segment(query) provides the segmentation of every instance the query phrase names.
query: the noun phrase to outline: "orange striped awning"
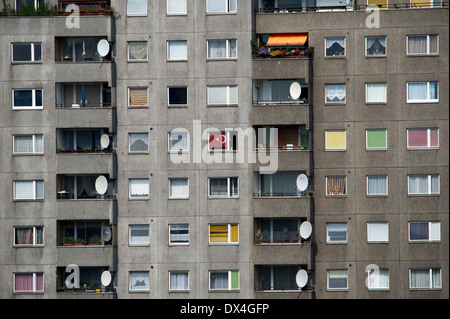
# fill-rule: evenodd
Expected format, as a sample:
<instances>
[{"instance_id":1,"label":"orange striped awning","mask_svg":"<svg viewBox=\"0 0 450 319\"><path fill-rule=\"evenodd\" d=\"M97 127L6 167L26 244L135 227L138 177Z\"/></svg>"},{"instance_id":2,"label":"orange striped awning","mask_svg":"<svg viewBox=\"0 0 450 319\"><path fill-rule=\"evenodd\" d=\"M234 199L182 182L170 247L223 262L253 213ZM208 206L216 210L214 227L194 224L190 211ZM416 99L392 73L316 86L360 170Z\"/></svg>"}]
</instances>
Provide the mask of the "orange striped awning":
<instances>
[{"instance_id":1,"label":"orange striped awning","mask_svg":"<svg viewBox=\"0 0 450 319\"><path fill-rule=\"evenodd\" d=\"M269 39L266 45L267 46L284 46L288 45L293 46L304 45L308 37L308 35L307 34L297 33L288 33L284 34L274 34L270 35Z\"/></svg>"}]
</instances>

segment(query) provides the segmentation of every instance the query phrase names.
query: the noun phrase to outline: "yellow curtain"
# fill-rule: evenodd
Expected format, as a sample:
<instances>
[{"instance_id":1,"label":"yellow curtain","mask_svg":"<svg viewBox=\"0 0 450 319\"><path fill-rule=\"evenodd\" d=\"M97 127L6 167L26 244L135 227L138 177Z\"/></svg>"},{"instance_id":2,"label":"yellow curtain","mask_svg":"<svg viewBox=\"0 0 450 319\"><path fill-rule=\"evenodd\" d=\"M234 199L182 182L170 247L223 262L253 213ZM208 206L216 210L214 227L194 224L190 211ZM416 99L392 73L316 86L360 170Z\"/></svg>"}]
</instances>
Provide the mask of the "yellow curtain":
<instances>
[{"instance_id":1,"label":"yellow curtain","mask_svg":"<svg viewBox=\"0 0 450 319\"><path fill-rule=\"evenodd\" d=\"M228 242L228 225L210 225L210 241L211 243Z\"/></svg>"},{"instance_id":2,"label":"yellow curtain","mask_svg":"<svg viewBox=\"0 0 450 319\"><path fill-rule=\"evenodd\" d=\"M431 1L429 0L411 0L411 6L414 7L430 7L431 5Z\"/></svg>"},{"instance_id":3,"label":"yellow curtain","mask_svg":"<svg viewBox=\"0 0 450 319\"><path fill-rule=\"evenodd\" d=\"M370 5L376 5L380 8L387 8L387 6L388 0L368 0L367 4Z\"/></svg>"},{"instance_id":4,"label":"yellow curtain","mask_svg":"<svg viewBox=\"0 0 450 319\"><path fill-rule=\"evenodd\" d=\"M231 242L234 243L238 243L239 241L239 233L238 229L239 229L238 225L231 225Z\"/></svg>"},{"instance_id":5,"label":"yellow curtain","mask_svg":"<svg viewBox=\"0 0 450 319\"><path fill-rule=\"evenodd\" d=\"M346 147L346 131L327 131L326 134L326 149L345 149Z\"/></svg>"}]
</instances>

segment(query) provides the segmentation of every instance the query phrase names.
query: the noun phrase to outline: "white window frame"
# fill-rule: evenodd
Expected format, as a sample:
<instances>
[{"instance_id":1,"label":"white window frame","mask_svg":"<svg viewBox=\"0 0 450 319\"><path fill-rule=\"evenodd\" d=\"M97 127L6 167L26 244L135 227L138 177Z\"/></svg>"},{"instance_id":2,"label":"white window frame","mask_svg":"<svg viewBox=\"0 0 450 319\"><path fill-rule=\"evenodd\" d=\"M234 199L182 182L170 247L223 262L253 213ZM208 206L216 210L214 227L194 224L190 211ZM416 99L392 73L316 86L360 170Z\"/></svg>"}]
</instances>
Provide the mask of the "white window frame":
<instances>
[{"instance_id":1,"label":"white window frame","mask_svg":"<svg viewBox=\"0 0 450 319\"><path fill-rule=\"evenodd\" d=\"M188 292L190 289L190 280L189 271L187 270L169 270L169 281L168 279L169 285L169 292ZM174 274L182 274L187 275L187 288L181 289L172 289L171 286L171 276L172 272Z\"/></svg>"},{"instance_id":2,"label":"white window frame","mask_svg":"<svg viewBox=\"0 0 450 319\"><path fill-rule=\"evenodd\" d=\"M409 272L409 286L410 290L433 290L442 289L442 269L440 268L415 268L411 269L410 267ZM426 287L412 287L412 272L416 270L428 270L429 272L429 280L430 286ZM434 278L435 271L439 271L440 282L441 284L440 285L436 285L433 278Z\"/></svg>"},{"instance_id":3,"label":"white window frame","mask_svg":"<svg viewBox=\"0 0 450 319\"><path fill-rule=\"evenodd\" d=\"M45 195L44 182L43 180L14 180L13 183L13 197L14 201L29 201L44 200ZM18 199L14 196L16 196L16 183L19 182L32 182L33 194L33 198L20 198ZM43 197L41 198L37 198L37 182L42 183L42 193Z\"/></svg>"},{"instance_id":4,"label":"white window frame","mask_svg":"<svg viewBox=\"0 0 450 319\"><path fill-rule=\"evenodd\" d=\"M407 149L411 150L418 149L416 150L435 149L439 149L440 147L440 135L439 128L408 128L407 131ZM415 130L427 130L427 146L410 146L409 143L409 132ZM438 146L431 146L431 130L437 130L438 138Z\"/></svg>"},{"instance_id":5,"label":"white window frame","mask_svg":"<svg viewBox=\"0 0 450 319\"><path fill-rule=\"evenodd\" d=\"M408 186L408 195L411 196L423 196L436 195L440 195L440 174L409 174L407 177L408 183L407 188ZM409 190L409 180L410 176L418 176L416 175L422 176L426 176L428 177L427 188L427 193L410 193ZM435 193L431 193L431 180L432 176L438 176L438 191Z\"/></svg>"},{"instance_id":6,"label":"white window frame","mask_svg":"<svg viewBox=\"0 0 450 319\"><path fill-rule=\"evenodd\" d=\"M174 131L172 132L168 132L168 152L171 153L179 153L180 151L183 153L188 153L190 149L190 136L188 131ZM171 137L172 135L176 136L181 134L182 138L187 140L186 147L185 149L171 149L170 144Z\"/></svg>"},{"instance_id":7,"label":"white window frame","mask_svg":"<svg viewBox=\"0 0 450 319\"><path fill-rule=\"evenodd\" d=\"M389 269L385 268L381 268L377 269L372 269L368 270L367 275L367 286L368 290L373 291L389 290L390 286L390 277ZM388 278L387 282L387 286L383 287L379 286L380 282L379 283L378 277L382 271L387 272L387 278Z\"/></svg>"},{"instance_id":8,"label":"white window frame","mask_svg":"<svg viewBox=\"0 0 450 319\"><path fill-rule=\"evenodd\" d=\"M328 129L326 130L325 131L325 151L346 151L347 149L347 130L345 129ZM329 132L344 132L345 134L345 147L343 148L328 148L327 139L327 133Z\"/></svg>"},{"instance_id":9,"label":"white window frame","mask_svg":"<svg viewBox=\"0 0 450 319\"><path fill-rule=\"evenodd\" d=\"M326 83L325 86L325 103L328 104L346 104L347 102L347 90L346 83ZM328 89L331 85L337 86L339 85L344 87L345 92L345 96L343 101L327 101Z\"/></svg>"},{"instance_id":10,"label":"white window frame","mask_svg":"<svg viewBox=\"0 0 450 319\"><path fill-rule=\"evenodd\" d=\"M129 181L129 199L132 200L138 200L149 199L150 187L149 179L147 178L130 178ZM132 190L132 181L146 181L147 183L147 194L137 195L133 195Z\"/></svg>"},{"instance_id":11,"label":"white window frame","mask_svg":"<svg viewBox=\"0 0 450 319\"><path fill-rule=\"evenodd\" d=\"M175 61L175 62L179 61L183 62L188 61L188 55L189 57L188 50L188 41L186 40L168 40L167 43L167 61ZM182 42L186 43L186 57L180 58L171 58L170 55L170 44L174 43L175 42Z\"/></svg>"},{"instance_id":12,"label":"white window frame","mask_svg":"<svg viewBox=\"0 0 450 319\"><path fill-rule=\"evenodd\" d=\"M216 223L212 224L208 224L208 237L209 245L239 245L240 239L240 228L238 223L231 223L225 224ZM228 226L228 233L227 231L228 238L227 242L212 242L210 241L211 237L211 226ZM238 228L238 241L236 242L232 242L232 226L237 226Z\"/></svg>"},{"instance_id":13,"label":"white window frame","mask_svg":"<svg viewBox=\"0 0 450 319\"><path fill-rule=\"evenodd\" d=\"M14 272L13 279L13 292L16 293L43 293L45 290L45 277L43 272ZM15 290L15 285L16 275L20 275L27 274L32 274L33 276L33 287L31 291L21 290ZM42 275L43 285L42 283L43 287L44 290L37 290L37 274Z\"/></svg>"},{"instance_id":14,"label":"white window frame","mask_svg":"<svg viewBox=\"0 0 450 319\"><path fill-rule=\"evenodd\" d=\"M207 40L207 60L236 60L237 58L238 49L237 44L237 39L209 39L211 40ZM226 55L225 57L210 57L209 54L210 53L209 46L210 41L225 41ZM236 52L235 56L230 56L230 45L231 47L230 41L234 41L235 43L235 48L236 46L235 52Z\"/></svg>"},{"instance_id":15,"label":"white window frame","mask_svg":"<svg viewBox=\"0 0 450 319\"><path fill-rule=\"evenodd\" d=\"M327 290L330 291L339 291L348 290L348 270L346 269L328 269L327 272ZM329 284L330 278L330 272L332 272L333 271L345 271L346 273L346 287L338 288L330 288Z\"/></svg>"},{"instance_id":16,"label":"white window frame","mask_svg":"<svg viewBox=\"0 0 450 319\"><path fill-rule=\"evenodd\" d=\"M26 63L41 62L43 61L42 42L15 42L11 43L11 61L17 63ZM31 56L31 60L17 60L19 61L14 60L14 45L17 44L30 44L31 46L31 53L30 51ZM35 60L35 47L38 43L41 47L41 59L39 60Z\"/></svg>"},{"instance_id":17,"label":"white window frame","mask_svg":"<svg viewBox=\"0 0 450 319\"><path fill-rule=\"evenodd\" d=\"M331 222L326 224L326 240L327 244L346 244L348 241L348 224L345 222ZM346 226L345 236L345 240L330 240L329 231L329 225L331 224L345 224Z\"/></svg>"},{"instance_id":18,"label":"white window frame","mask_svg":"<svg viewBox=\"0 0 450 319\"><path fill-rule=\"evenodd\" d=\"M366 195L371 197L382 196L387 196L389 192L388 185L389 184L387 175L370 175L366 176ZM369 193L369 178L371 177L385 177L386 189L386 193Z\"/></svg>"},{"instance_id":19,"label":"white window frame","mask_svg":"<svg viewBox=\"0 0 450 319\"><path fill-rule=\"evenodd\" d=\"M235 106L239 104L239 90L238 85L208 85L207 88L207 105L210 106L215 106L220 105L220 106L224 105L229 106ZM225 103L211 103L209 98L210 94L210 88L226 88L226 92L227 100ZM232 103L231 98L230 89L232 88L236 88L236 103Z\"/></svg>"},{"instance_id":20,"label":"white window frame","mask_svg":"<svg viewBox=\"0 0 450 319\"><path fill-rule=\"evenodd\" d=\"M221 1L226 3L226 10L224 11L210 11L209 8L209 1L211 0L206 0L206 10L207 14L232 14L237 13L237 0L216 0L217 1ZM235 11L231 11L231 6L230 2L232 1L236 2L235 3L236 10Z\"/></svg>"},{"instance_id":21,"label":"white window frame","mask_svg":"<svg viewBox=\"0 0 450 319\"><path fill-rule=\"evenodd\" d=\"M374 104L387 103L387 83L385 82L367 82L369 83L365 83L365 102L368 103ZM386 92L386 99L384 100L373 100L369 101L368 98L368 86L372 84L384 84L384 85Z\"/></svg>"},{"instance_id":22,"label":"white window frame","mask_svg":"<svg viewBox=\"0 0 450 319\"><path fill-rule=\"evenodd\" d=\"M365 56L368 57L386 57L387 55L387 37L384 35L374 35L372 36L366 36L365 39ZM368 50L367 43L367 39L370 38L381 38L384 37L385 39L385 45L386 43L385 49L385 53L383 54L373 55L367 54L367 48Z\"/></svg>"},{"instance_id":23,"label":"white window frame","mask_svg":"<svg viewBox=\"0 0 450 319\"><path fill-rule=\"evenodd\" d=\"M37 155L44 154L44 135L42 134L14 134L13 137L13 154L18 155L28 155L26 154L33 155ZM32 152L19 152L15 150L15 141L16 137L31 137L32 139L33 148ZM42 136L42 140L41 138L42 144L42 148L41 146L42 152L40 152L36 151L37 147L37 141L36 137L38 136Z\"/></svg>"},{"instance_id":24,"label":"white window frame","mask_svg":"<svg viewBox=\"0 0 450 319\"><path fill-rule=\"evenodd\" d=\"M150 228L149 224L132 224L134 225L129 225L129 245L134 247L135 246L149 246L150 244ZM132 237L133 237L131 233L133 227L143 227L146 226L148 231L147 242L145 243L133 243L132 241Z\"/></svg>"},{"instance_id":25,"label":"white window frame","mask_svg":"<svg viewBox=\"0 0 450 319\"><path fill-rule=\"evenodd\" d=\"M324 40L324 56L327 58L339 58L346 57L347 52L347 48L346 37L344 36L337 36L335 37L325 37ZM344 54L342 55L327 55L327 39L344 39Z\"/></svg>"},{"instance_id":26,"label":"white window frame","mask_svg":"<svg viewBox=\"0 0 450 319\"><path fill-rule=\"evenodd\" d=\"M129 272L129 292L149 292L150 290L150 272L145 270L141 271L137 270L134 270ZM143 276L146 276L148 281L148 288L142 289L134 289L132 288L131 275L134 273L146 274Z\"/></svg>"},{"instance_id":27,"label":"white window frame","mask_svg":"<svg viewBox=\"0 0 450 319\"><path fill-rule=\"evenodd\" d=\"M239 291L240 289L240 271L238 270L211 270L210 269L208 279L209 277L209 291ZM223 289L215 288L216 289L211 288L211 275L215 273L227 273L228 275L228 287ZM232 274L233 272L238 274L238 288L232 288Z\"/></svg>"},{"instance_id":28,"label":"white window frame","mask_svg":"<svg viewBox=\"0 0 450 319\"><path fill-rule=\"evenodd\" d=\"M378 221L376 222L367 222L367 242L370 243L388 243L389 241L389 223L387 222L382 221ZM374 240L370 238L370 226L373 225L377 225L375 224L381 225L386 227L384 229L385 233L383 233L383 238Z\"/></svg>"},{"instance_id":29,"label":"white window frame","mask_svg":"<svg viewBox=\"0 0 450 319\"><path fill-rule=\"evenodd\" d=\"M440 39L438 34L412 34L406 36L406 52L407 56L419 56L434 55L438 55L439 53L439 45ZM423 37L427 37L427 52L423 53L409 53L409 37L419 37L417 36ZM435 53L431 53L430 50L430 42L431 44L430 37L432 36L436 36L437 38L437 52ZM429 1L433 4L433 0Z\"/></svg>"},{"instance_id":30,"label":"white window frame","mask_svg":"<svg viewBox=\"0 0 450 319\"><path fill-rule=\"evenodd\" d=\"M148 7L147 2L147 0L141 0L145 5L145 13L129 13L129 9L128 4L129 0L127 0L127 16L131 17L136 16L147 16Z\"/></svg>"},{"instance_id":31,"label":"white window frame","mask_svg":"<svg viewBox=\"0 0 450 319\"><path fill-rule=\"evenodd\" d=\"M209 177L208 180L208 197L211 198L239 198L239 178L237 177ZM211 179L226 179L227 181L227 195L211 195L210 182ZM232 179L236 179L237 181L237 195L231 195L229 194L233 194L232 189L232 185L231 181Z\"/></svg>"},{"instance_id":32,"label":"white window frame","mask_svg":"<svg viewBox=\"0 0 450 319\"><path fill-rule=\"evenodd\" d=\"M150 148L149 141L149 137L148 133L144 132L133 132L128 134L128 151L130 154L149 153L149 146ZM134 134L142 134L147 135L147 150L132 151L131 149L130 136Z\"/></svg>"},{"instance_id":33,"label":"white window frame","mask_svg":"<svg viewBox=\"0 0 450 319\"><path fill-rule=\"evenodd\" d=\"M421 81L413 82L411 81L406 83L406 94L407 102L408 104L419 103L438 103L439 101L439 82L437 81ZM409 100L409 84L411 83L426 83L427 87L427 96L425 99L419 100ZM435 99L431 99L431 87L430 83L437 83L437 98Z\"/></svg>"},{"instance_id":34,"label":"white window frame","mask_svg":"<svg viewBox=\"0 0 450 319\"><path fill-rule=\"evenodd\" d=\"M44 231L44 227L42 226L14 226L13 229L14 238L13 239L14 247L40 247L44 246L44 237L45 239ZM33 234L33 243L31 244L16 244L16 229L31 229ZM37 241L37 231L38 227L42 229L42 244L38 244Z\"/></svg>"},{"instance_id":35,"label":"white window frame","mask_svg":"<svg viewBox=\"0 0 450 319\"><path fill-rule=\"evenodd\" d=\"M169 245L172 246L186 246L190 244L190 229L189 224L179 223L181 224L169 224ZM187 226L188 233L187 236L187 242L178 242L172 241L171 233L173 225L174 226Z\"/></svg>"},{"instance_id":36,"label":"white window frame","mask_svg":"<svg viewBox=\"0 0 450 319\"><path fill-rule=\"evenodd\" d=\"M179 15L177 16L183 15L187 15L187 0L180 0L183 1L185 5L184 5L186 9L184 10L186 11L178 11L170 12L169 10L169 6L170 8L169 2L174 1L181 1L179 0L167 0L166 3L167 11L167 15Z\"/></svg>"},{"instance_id":37,"label":"white window frame","mask_svg":"<svg viewBox=\"0 0 450 319\"><path fill-rule=\"evenodd\" d=\"M44 94L43 89L27 88L18 88L12 90L12 104L13 110L39 110L43 109L44 101ZM14 92L16 91L31 91L32 93L32 105L28 106L15 106L14 103L15 99L14 98ZM37 91L41 91L42 101L42 106L37 106L36 103L36 93Z\"/></svg>"},{"instance_id":38,"label":"white window frame","mask_svg":"<svg viewBox=\"0 0 450 319\"><path fill-rule=\"evenodd\" d=\"M387 150L388 148L388 144L387 129L383 128L379 128L381 129L366 129L366 150ZM385 133L385 141L386 147L369 147L368 144L369 140L368 133L370 131L381 131L382 129Z\"/></svg>"},{"instance_id":39,"label":"white window frame","mask_svg":"<svg viewBox=\"0 0 450 319\"><path fill-rule=\"evenodd\" d=\"M173 177L169 178L169 185L168 198L171 199L189 199L190 193L190 183L189 178L185 177ZM172 196L171 193L171 181L173 181L174 180L187 180L187 195L181 196Z\"/></svg>"},{"instance_id":40,"label":"white window frame","mask_svg":"<svg viewBox=\"0 0 450 319\"><path fill-rule=\"evenodd\" d=\"M412 222L408 222L408 239L410 243L427 242L440 242L441 240L441 223L438 221L410 221ZM418 224L416 223L423 224L428 224L428 238L426 239L411 239L411 224ZM438 231L435 230L438 229Z\"/></svg>"}]
</instances>

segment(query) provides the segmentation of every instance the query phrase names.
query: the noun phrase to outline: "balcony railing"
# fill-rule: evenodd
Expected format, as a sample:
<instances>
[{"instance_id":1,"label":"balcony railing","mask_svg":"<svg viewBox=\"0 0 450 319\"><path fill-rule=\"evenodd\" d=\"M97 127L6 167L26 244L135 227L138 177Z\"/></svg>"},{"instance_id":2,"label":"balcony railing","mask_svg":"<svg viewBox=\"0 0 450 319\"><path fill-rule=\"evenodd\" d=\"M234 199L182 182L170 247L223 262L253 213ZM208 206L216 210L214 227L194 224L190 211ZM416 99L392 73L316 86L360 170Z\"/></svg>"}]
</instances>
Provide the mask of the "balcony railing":
<instances>
[{"instance_id":1,"label":"balcony railing","mask_svg":"<svg viewBox=\"0 0 450 319\"><path fill-rule=\"evenodd\" d=\"M260 237L256 233L254 243L257 244L310 244L310 239L306 240L301 237L299 231L262 231Z\"/></svg>"},{"instance_id":2,"label":"balcony railing","mask_svg":"<svg viewBox=\"0 0 450 319\"><path fill-rule=\"evenodd\" d=\"M254 198L299 198L303 197L305 198L310 197L312 196L309 191L305 192L294 192L290 193L286 192L277 192L279 193L273 192L261 192L253 193Z\"/></svg>"}]
</instances>

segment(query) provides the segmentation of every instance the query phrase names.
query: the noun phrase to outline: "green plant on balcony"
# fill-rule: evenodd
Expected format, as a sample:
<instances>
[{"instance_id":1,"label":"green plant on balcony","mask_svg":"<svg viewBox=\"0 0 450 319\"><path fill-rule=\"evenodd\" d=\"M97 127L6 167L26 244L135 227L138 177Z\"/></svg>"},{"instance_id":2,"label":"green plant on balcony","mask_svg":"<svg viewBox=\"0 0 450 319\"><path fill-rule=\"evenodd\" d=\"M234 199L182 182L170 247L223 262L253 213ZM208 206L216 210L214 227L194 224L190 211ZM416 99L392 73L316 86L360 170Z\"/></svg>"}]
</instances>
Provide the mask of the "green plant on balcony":
<instances>
[{"instance_id":1,"label":"green plant on balcony","mask_svg":"<svg viewBox=\"0 0 450 319\"><path fill-rule=\"evenodd\" d=\"M262 233L260 229L258 229L256 233L255 239L257 244L260 244L263 240L263 238Z\"/></svg>"},{"instance_id":2,"label":"green plant on balcony","mask_svg":"<svg viewBox=\"0 0 450 319\"><path fill-rule=\"evenodd\" d=\"M15 12L17 16L49 16L54 14L56 10L56 7L51 5L46 2L48 1L44 1L37 9L33 6L26 5L24 1L24 6L20 8Z\"/></svg>"},{"instance_id":3,"label":"green plant on balcony","mask_svg":"<svg viewBox=\"0 0 450 319\"><path fill-rule=\"evenodd\" d=\"M75 238L72 236L67 236L63 238L63 245L67 246L68 245L73 245L75 241Z\"/></svg>"},{"instance_id":4,"label":"green plant on balcony","mask_svg":"<svg viewBox=\"0 0 450 319\"><path fill-rule=\"evenodd\" d=\"M100 245L102 241L101 237L100 236L96 234L97 235L92 236L89 240L89 245Z\"/></svg>"}]
</instances>

